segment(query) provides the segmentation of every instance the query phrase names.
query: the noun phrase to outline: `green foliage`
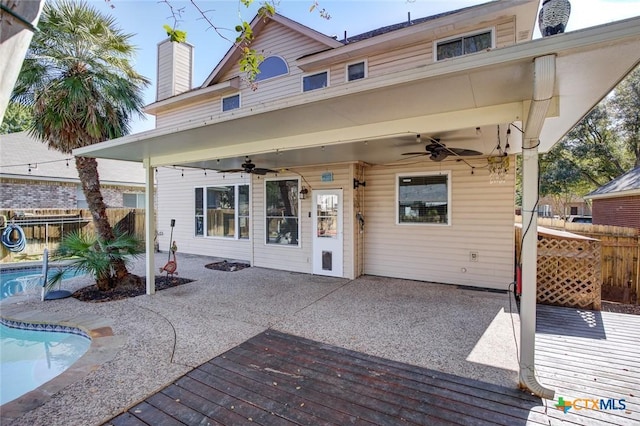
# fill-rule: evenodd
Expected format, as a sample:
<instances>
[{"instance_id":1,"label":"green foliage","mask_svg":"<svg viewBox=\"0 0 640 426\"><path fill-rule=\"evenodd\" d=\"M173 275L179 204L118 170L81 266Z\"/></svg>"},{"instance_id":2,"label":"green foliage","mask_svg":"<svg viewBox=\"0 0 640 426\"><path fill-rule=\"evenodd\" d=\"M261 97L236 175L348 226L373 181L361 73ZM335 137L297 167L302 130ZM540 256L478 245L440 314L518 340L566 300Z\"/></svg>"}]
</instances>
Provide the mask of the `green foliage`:
<instances>
[{"instance_id":1,"label":"green foliage","mask_svg":"<svg viewBox=\"0 0 640 426\"><path fill-rule=\"evenodd\" d=\"M24 131L29 129L32 124L32 114L30 109L26 106L11 101L8 105L4 118L0 127L0 134L6 134Z\"/></svg>"},{"instance_id":2,"label":"green foliage","mask_svg":"<svg viewBox=\"0 0 640 426\"><path fill-rule=\"evenodd\" d=\"M30 131L36 137L47 142L51 148L67 153L76 148L129 134L129 122L132 114L142 114L143 102L143 90L150 81L136 72L130 62L135 53L135 48L128 42L133 35L124 33L118 28L113 17L105 15L86 3L66 0L55 2L46 2L38 25L39 31L34 34L13 94L13 100L30 107L33 112L33 122Z\"/></svg>"},{"instance_id":3,"label":"green foliage","mask_svg":"<svg viewBox=\"0 0 640 426\"><path fill-rule=\"evenodd\" d=\"M114 231L115 239L108 241L102 239L94 234L88 234L77 231L64 236L58 248L52 255L52 260L68 260L69 262L66 268L82 274L91 274L97 282L101 280L111 281L116 273L112 266L115 260L122 260L127 264L143 253L144 243L134 236L122 232ZM65 269L57 271L48 282L46 286L52 286L61 281Z\"/></svg>"},{"instance_id":4,"label":"green foliage","mask_svg":"<svg viewBox=\"0 0 640 426\"><path fill-rule=\"evenodd\" d=\"M616 88L610 103L612 109L613 115L616 120L616 125L625 144L625 148L634 161L634 166L640 166L640 67L638 67L626 77Z\"/></svg>"},{"instance_id":5,"label":"green foliage","mask_svg":"<svg viewBox=\"0 0 640 426\"><path fill-rule=\"evenodd\" d=\"M178 30L180 29L175 29L170 26L166 24L163 27L170 38L171 43L172 42L177 42L181 43L186 42L186 38L187 34L186 31Z\"/></svg>"}]
</instances>

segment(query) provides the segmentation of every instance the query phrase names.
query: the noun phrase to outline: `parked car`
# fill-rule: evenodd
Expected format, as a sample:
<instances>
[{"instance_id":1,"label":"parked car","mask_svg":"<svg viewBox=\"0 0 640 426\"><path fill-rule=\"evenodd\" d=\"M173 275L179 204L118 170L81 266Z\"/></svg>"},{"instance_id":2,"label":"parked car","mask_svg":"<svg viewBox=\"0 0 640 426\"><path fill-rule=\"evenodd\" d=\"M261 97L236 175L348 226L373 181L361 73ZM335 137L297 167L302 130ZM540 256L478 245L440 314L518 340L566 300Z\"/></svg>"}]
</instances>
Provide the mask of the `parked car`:
<instances>
[{"instance_id":1,"label":"parked car","mask_svg":"<svg viewBox=\"0 0 640 426\"><path fill-rule=\"evenodd\" d=\"M570 215L566 220L566 222L577 223L592 223L592 216L574 215Z\"/></svg>"}]
</instances>

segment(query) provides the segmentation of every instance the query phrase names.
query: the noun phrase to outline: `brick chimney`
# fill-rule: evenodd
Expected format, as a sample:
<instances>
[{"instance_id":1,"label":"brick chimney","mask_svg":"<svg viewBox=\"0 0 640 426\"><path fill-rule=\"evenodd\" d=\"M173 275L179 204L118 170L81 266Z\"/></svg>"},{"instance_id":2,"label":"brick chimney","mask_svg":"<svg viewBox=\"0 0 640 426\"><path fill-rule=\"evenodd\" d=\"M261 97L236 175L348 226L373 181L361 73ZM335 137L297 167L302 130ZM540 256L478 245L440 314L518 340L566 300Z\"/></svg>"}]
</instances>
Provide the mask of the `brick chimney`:
<instances>
[{"instance_id":1,"label":"brick chimney","mask_svg":"<svg viewBox=\"0 0 640 426\"><path fill-rule=\"evenodd\" d=\"M158 44L157 85L156 101L160 101L190 90L192 89L193 66L193 45L186 43L171 42L168 38Z\"/></svg>"}]
</instances>

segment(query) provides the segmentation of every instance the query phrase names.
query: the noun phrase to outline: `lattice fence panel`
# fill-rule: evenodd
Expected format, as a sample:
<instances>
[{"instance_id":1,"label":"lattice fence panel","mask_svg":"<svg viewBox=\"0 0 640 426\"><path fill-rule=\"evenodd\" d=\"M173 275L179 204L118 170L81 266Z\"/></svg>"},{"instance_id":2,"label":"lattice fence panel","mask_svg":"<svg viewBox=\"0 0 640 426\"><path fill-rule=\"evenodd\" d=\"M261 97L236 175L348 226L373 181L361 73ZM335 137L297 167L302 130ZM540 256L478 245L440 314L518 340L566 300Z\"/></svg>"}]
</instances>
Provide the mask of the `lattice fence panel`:
<instances>
[{"instance_id":1,"label":"lattice fence panel","mask_svg":"<svg viewBox=\"0 0 640 426\"><path fill-rule=\"evenodd\" d=\"M537 299L539 303L587 309L600 310L601 306L601 253L599 241L588 240L558 239L543 237L538 243Z\"/></svg>"}]
</instances>

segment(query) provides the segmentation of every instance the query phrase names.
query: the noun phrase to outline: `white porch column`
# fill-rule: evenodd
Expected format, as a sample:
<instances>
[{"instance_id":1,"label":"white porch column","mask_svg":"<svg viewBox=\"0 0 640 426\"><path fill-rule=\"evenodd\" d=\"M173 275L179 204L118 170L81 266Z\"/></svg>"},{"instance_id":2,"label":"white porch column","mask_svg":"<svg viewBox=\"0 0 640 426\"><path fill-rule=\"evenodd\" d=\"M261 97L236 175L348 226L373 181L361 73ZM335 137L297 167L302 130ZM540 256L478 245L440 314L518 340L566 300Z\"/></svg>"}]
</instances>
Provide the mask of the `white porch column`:
<instances>
[{"instance_id":1,"label":"white porch column","mask_svg":"<svg viewBox=\"0 0 640 426\"><path fill-rule=\"evenodd\" d=\"M143 163L145 168L145 230L146 252L146 294L151 295L155 293L155 206L155 184L155 168L150 165L150 159L146 158Z\"/></svg>"},{"instance_id":2,"label":"white porch column","mask_svg":"<svg viewBox=\"0 0 640 426\"><path fill-rule=\"evenodd\" d=\"M521 329L520 336L520 368L519 379L520 387L527 389L538 396L547 399L553 399L554 391L543 387L537 380L535 376L535 341L536 319L537 279L537 210L539 195L538 177L539 173L538 154L539 138L554 91L555 81L555 56L549 55L536 58L534 64L534 94L525 125L523 143L522 216L522 245L521 249L522 289L520 308Z\"/></svg>"}]
</instances>

